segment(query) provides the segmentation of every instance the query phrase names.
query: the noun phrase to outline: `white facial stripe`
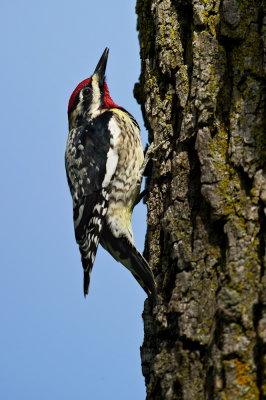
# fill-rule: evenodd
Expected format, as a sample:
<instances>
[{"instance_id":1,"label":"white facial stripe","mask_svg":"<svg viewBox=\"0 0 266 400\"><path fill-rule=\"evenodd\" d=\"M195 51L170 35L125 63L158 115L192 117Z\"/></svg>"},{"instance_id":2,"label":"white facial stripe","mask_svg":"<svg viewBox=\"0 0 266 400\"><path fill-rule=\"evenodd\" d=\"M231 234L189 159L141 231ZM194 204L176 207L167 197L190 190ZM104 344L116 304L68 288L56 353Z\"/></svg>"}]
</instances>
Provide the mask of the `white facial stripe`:
<instances>
[{"instance_id":1,"label":"white facial stripe","mask_svg":"<svg viewBox=\"0 0 266 400\"><path fill-rule=\"evenodd\" d=\"M92 76L92 81L91 81L93 97L92 98L92 102L90 106L90 112L92 112L96 110L100 107L101 94L99 86L99 82L97 74Z\"/></svg>"}]
</instances>

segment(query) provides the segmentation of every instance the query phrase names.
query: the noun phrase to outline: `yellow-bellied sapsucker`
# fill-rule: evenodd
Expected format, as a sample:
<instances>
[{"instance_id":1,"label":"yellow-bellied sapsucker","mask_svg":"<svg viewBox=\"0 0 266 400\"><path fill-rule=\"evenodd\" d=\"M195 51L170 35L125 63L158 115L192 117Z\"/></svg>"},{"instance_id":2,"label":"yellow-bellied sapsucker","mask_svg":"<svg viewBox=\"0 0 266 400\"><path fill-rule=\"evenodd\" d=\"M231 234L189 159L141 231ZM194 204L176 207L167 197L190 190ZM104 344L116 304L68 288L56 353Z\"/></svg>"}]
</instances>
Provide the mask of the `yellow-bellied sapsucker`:
<instances>
[{"instance_id":1,"label":"yellow-bellied sapsucker","mask_svg":"<svg viewBox=\"0 0 266 400\"><path fill-rule=\"evenodd\" d=\"M147 262L134 245L131 222L132 211L139 193L142 176L140 171L144 160L143 150L141 144L139 127L134 117L123 108L115 104L111 98L105 79L105 73L109 49L106 48L99 61L93 75L79 84L71 95L68 106L69 132L65 156L65 162L68 181L73 200L73 207L75 235L80 250L82 263L84 270L84 295L88 293L91 272L97 249L99 243L118 261L128 268L149 296L156 297L156 290L153 275Z\"/></svg>"}]
</instances>

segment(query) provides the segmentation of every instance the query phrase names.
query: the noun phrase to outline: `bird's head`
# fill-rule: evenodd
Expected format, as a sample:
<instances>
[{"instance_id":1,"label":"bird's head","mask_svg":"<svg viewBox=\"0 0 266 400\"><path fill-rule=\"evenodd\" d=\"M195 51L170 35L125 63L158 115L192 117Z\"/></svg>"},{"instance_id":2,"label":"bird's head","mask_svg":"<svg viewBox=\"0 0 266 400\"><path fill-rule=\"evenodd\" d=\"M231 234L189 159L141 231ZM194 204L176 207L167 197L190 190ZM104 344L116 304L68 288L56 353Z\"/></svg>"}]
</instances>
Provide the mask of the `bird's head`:
<instances>
[{"instance_id":1,"label":"bird's head","mask_svg":"<svg viewBox=\"0 0 266 400\"><path fill-rule=\"evenodd\" d=\"M68 109L69 124L70 128L74 126L78 125L78 121L90 116L102 109L117 108L121 108L114 103L110 96L108 87L105 81L105 74L109 50L107 47L103 53L98 63L92 76L80 82L73 92L69 100Z\"/></svg>"}]
</instances>

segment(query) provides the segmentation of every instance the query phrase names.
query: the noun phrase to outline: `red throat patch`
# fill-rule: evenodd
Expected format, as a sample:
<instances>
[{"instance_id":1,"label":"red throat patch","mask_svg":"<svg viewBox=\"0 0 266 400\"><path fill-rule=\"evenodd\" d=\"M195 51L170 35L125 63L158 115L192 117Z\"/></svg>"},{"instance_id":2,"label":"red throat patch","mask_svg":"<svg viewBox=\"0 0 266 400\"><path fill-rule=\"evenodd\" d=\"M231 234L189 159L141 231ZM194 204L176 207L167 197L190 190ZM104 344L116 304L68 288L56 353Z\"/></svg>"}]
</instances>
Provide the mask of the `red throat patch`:
<instances>
[{"instance_id":1,"label":"red throat patch","mask_svg":"<svg viewBox=\"0 0 266 400\"><path fill-rule=\"evenodd\" d=\"M103 102L104 104L102 108L106 109L113 108L121 108L121 107L114 103L110 96L108 87L106 82L104 82L104 95ZM68 107L68 113L72 107L76 97L81 89L85 86L89 85L91 81L91 78L87 78L78 84L78 85L73 92L69 100Z\"/></svg>"},{"instance_id":2,"label":"red throat patch","mask_svg":"<svg viewBox=\"0 0 266 400\"><path fill-rule=\"evenodd\" d=\"M113 108L121 108L121 107L114 103L110 96L108 87L106 82L104 82L104 96L103 100L104 104L103 107L104 109Z\"/></svg>"}]
</instances>

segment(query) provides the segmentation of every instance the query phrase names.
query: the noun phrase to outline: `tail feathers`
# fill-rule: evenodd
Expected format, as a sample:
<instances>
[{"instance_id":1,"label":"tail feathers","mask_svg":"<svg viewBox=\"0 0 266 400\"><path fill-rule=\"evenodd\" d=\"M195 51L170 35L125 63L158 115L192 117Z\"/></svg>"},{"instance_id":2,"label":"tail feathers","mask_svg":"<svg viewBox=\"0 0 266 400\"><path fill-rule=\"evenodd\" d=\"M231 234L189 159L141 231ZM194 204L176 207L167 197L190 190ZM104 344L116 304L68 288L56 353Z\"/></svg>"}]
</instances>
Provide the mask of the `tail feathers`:
<instances>
[{"instance_id":1,"label":"tail feathers","mask_svg":"<svg viewBox=\"0 0 266 400\"><path fill-rule=\"evenodd\" d=\"M85 298L88 293L89 289L90 279L91 270L89 271L84 271L84 284L83 286L84 296Z\"/></svg>"},{"instance_id":2,"label":"tail feathers","mask_svg":"<svg viewBox=\"0 0 266 400\"><path fill-rule=\"evenodd\" d=\"M85 297L88 293L91 273L97 250L99 242L99 231L95 232L94 228L92 232L91 230L87 235L86 238L83 242L79 244L79 249L80 249L82 265L84 270L84 286L83 284L84 295Z\"/></svg>"},{"instance_id":3,"label":"tail feathers","mask_svg":"<svg viewBox=\"0 0 266 400\"><path fill-rule=\"evenodd\" d=\"M76 206L74 209L74 219L76 240L79 245L81 256L82 265L84 270L84 286L83 288L85 297L88 293L89 289L90 277L99 242L102 229L104 216L106 212L106 204L108 197L107 191L102 190L101 192L96 192L91 195L86 197L82 206Z\"/></svg>"},{"instance_id":4,"label":"tail feathers","mask_svg":"<svg viewBox=\"0 0 266 400\"><path fill-rule=\"evenodd\" d=\"M156 303L157 296L156 285L152 272L148 263L144 257L139 253L135 246L132 246L132 250L129 252L128 259L124 260L121 260L122 264L126 266L130 270L132 274L138 282L142 287L149 297L152 297L153 301Z\"/></svg>"},{"instance_id":5,"label":"tail feathers","mask_svg":"<svg viewBox=\"0 0 266 400\"><path fill-rule=\"evenodd\" d=\"M115 237L111 232L109 227L105 225L103 229L101 240L101 244L114 258L125 266L132 274L147 294L153 299L153 303L155 304L157 295L156 290L156 284L151 270L148 263L145 259L139 252L134 245L127 237Z\"/></svg>"}]
</instances>

